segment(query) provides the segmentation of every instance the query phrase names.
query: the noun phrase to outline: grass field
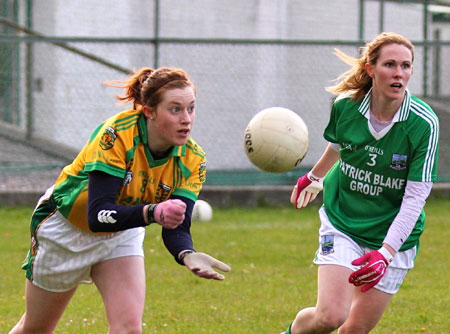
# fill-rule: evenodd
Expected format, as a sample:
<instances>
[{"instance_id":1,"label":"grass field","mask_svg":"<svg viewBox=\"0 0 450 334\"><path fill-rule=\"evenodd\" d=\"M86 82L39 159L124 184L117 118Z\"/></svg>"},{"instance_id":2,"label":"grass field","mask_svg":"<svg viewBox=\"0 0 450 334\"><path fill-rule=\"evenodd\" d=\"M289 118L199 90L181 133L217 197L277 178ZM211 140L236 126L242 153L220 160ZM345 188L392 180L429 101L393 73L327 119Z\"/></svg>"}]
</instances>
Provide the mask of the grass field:
<instances>
[{"instance_id":1,"label":"grass field","mask_svg":"<svg viewBox=\"0 0 450 334\"><path fill-rule=\"evenodd\" d=\"M316 296L316 267L310 264L317 246L317 235L318 225L317 206L311 206L299 212L292 208L216 209L212 222L195 222L192 229L195 245L198 250L206 252L230 264L232 269L223 282L199 279L175 262L163 246L159 229L155 226L149 227L145 241L147 284L147 300L144 318L144 333L221 334L247 333L264 334L278 333L286 328L300 308L314 305ZM448 200L433 200L426 204L427 226L421 241L420 253L414 269L409 273L401 290L392 300L384 316L372 334L449 333L450 323L450 253L447 248L450 238L450 204ZM7 333L24 311L24 272L19 268L28 248L28 223L32 208L21 208L0 208L0 333ZM101 299L94 285L81 285L59 323L56 333L106 333L107 327Z\"/></svg>"}]
</instances>

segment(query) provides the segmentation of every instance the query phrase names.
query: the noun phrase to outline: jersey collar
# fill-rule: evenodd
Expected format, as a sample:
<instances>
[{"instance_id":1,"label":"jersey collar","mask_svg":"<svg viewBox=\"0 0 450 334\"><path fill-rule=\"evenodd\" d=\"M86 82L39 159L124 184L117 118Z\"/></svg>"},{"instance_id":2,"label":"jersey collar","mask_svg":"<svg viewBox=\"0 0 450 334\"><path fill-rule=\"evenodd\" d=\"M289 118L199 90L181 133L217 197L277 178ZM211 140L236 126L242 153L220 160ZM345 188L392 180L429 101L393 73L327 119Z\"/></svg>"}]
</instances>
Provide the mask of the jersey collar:
<instances>
[{"instance_id":1,"label":"jersey collar","mask_svg":"<svg viewBox=\"0 0 450 334\"><path fill-rule=\"evenodd\" d=\"M142 114L139 119L138 126L140 140L148 149L148 136L145 116ZM169 156L184 156L186 153L186 145L181 145L183 146L173 146L171 153L169 153Z\"/></svg>"},{"instance_id":2,"label":"jersey collar","mask_svg":"<svg viewBox=\"0 0 450 334\"><path fill-rule=\"evenodd\" d=\"M186 166L184 166L180 158L181 157L186 155L186 145L178 146L174 146L169 154L166 158L158 160L154 160L149 148L148 143L148 136L145 116L142 114L138 122L138 127L139 137L135 139L135 144L139 142L143 143L146 156L150 167L155 167L163 164L167 162L171 156L175 158L184 176L187 177L192 173Z\"/></svg>"},{"instance_id":3,"label":"jersey collar","mask_svg":"<svg viewBox=\"0 0 450 334\"><path fill-rule=\"evenodd\" d=\"M405 96L401 106L394 116L392 122L398 122L407 120L409 116L411 100L411 96L409 91L407 88L405 91ZM370 105L372 94L372 87L370 89L362 101L358 109L360 113L369 119L370 115Z\"/></svg>"}]
</instances>

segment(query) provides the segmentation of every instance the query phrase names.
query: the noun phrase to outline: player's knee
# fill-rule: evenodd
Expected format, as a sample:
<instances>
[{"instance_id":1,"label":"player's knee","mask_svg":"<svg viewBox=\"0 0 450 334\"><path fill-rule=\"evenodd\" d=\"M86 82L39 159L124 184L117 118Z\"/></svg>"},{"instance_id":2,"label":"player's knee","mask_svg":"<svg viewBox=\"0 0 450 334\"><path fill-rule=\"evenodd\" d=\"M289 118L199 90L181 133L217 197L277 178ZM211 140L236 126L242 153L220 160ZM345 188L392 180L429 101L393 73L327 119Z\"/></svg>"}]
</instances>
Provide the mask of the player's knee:
<instances>
[{"instance_id":1,"label":"player's knee","mask_svg":"<svg viewBox=\"0 0 450 334\"><path fill-rule=\"evenodd\" d=\"M340 327L345 321L347 317L347 314L338 310L331 310L331 309L325 312L322 312L318 315L316 319L318 324L320 328L326 331L330 331L330 332Z\"/></svg>"},{"instance_id":2,"label":"player's knee","mask_svg":"<svg viewBox=\"0 0 450 334\"><path fill-rule=\"evenodd\" d=\"M342 322L340 319L334 318L330 318L324 319L326 318L322 318L318 320L319 326L319 328L328 332L335 330L340 327L341 324L342 326Z\"/></svg>"}]
</instances>

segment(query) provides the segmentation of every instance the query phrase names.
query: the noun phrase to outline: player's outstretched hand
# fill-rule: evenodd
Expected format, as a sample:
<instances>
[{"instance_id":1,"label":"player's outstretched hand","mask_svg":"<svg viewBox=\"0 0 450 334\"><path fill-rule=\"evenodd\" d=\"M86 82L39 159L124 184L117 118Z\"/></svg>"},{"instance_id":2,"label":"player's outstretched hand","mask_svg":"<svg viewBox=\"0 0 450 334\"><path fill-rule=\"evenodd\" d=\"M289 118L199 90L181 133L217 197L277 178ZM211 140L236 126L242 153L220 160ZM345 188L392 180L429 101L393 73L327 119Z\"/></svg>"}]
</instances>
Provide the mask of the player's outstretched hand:
<instances>
[{"instance_id":1,"label":"player's outstretched hand","mask_svg":"<svg viewBox=\"0 0 450 334\"><path fill-rule=\"evenodd\" d=\"M317 195L323 188L323 179L315 176L310 172L299 178L293 190L290 198L290 202L296 206L296 209L300 209L306 207L309 203L315 199Z\"/></svg>"},{"instance_id":2,"label":"player's outstretched hand","mask_svg":"<svg viewBox=\"0 0 450 334\"><path fill-rule=\"evenodd\" d=\"M186 205L184 202L178 199L170 200L159 203L156 207L154 211L154 218L157 223L164 227L169 229L173 229L182 223L185 217Z\"/></svg>"},{"instance_id":3,"label":"player's outstretched hand","mask_svg":"<svg viewBox=\"0 0 450 334\"><path fill-rule=\"evenodd\" d=\"M351 264L359 266L366 264L365 266L358 270L352 273L349 277L349 283L350 283L356 286L360 286L363 285L361 289L362 292L366 292L378 283L384 275L389 264L388 260L386 258L379 250L374 250L351 262L353 263Z\"/></svg>"},{"instance_id":4,"label":"player's outstretched hand","mask_svg":"<svg viewBox=\"0 0 450 334\"><path fill-rule=\"evenodd\" d=\"M188 255L184 258L184 263L186 267L190 270L196 275L200 277L208 279L223 280L225 279L225 276L212 269L215 268L225 272L229 272L232 268L230 266L220 261L205 253L199 252L195 252Z\"/></svg>"}]
</instances>

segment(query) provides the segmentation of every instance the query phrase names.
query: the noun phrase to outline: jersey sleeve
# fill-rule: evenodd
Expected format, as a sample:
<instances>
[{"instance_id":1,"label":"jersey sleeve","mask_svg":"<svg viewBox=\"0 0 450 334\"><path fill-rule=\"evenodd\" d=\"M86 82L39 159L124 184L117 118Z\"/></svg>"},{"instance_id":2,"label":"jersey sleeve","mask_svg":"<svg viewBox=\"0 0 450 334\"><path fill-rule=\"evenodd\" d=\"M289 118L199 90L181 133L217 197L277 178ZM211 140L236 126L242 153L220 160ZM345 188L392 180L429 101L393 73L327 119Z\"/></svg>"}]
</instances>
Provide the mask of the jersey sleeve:
<instances>
[{"instance_id":1,"label":"jersey sleeve","mask_svg":"<svg viewBox=\"0 0 450 334\"><path fill-rule=\"evenodd\" d=\"M418 135L413 136L420 139L414 145L414 154L412 155L411 166L408 176L408 180L422 182L432 182L436 181L437 173L438 154L439 146L439 125L438 118L436 116L427 118L427 121L422 122L421 126L416 126L416 131L421 133Z\"/></svg>"},{"instance_id":2,"label":"jersey sleeve","mask_svg":"<svg viewBox=\"0 0 450 334\"><path fill-rule=\"evenodd\" d=\"M324 131L324 135L323 135L326 140L331 143L338 143L337 138L336 132L337 126L337 115L338 111L337 106L335 101L332 106L329 121Z\"/></svg>"},{"instance_id":3,"label":"jersey sleeve","mask_svg":"<svg viewBox=\"0 0 450 334\"><path fill-rule=\"evenodd\" d=\"M197 145L194 146L190 148L193 150L190 152L190 156L185 159L180 161L181 166L182 165L181 169L187 172L182 172L187 177L182 177L180 185L177 187L172 195L185 197L195 202L196 201L206 179L206 156L203 150Z\"/></svg>"},{"instance_id":4,"label":"jersey sleeve","mask_svg":"<svg viewBox=\"0 0 450 334\"><path fill-rule=\"evenodd\" d=\"M115 232L147 225L144 219L143 210L144 204L128 206L116 204L117 195L123 183L122 179L97 171L89 172L89 188L87 216L89 229L93 232ZM103 212L110 212L107 216L101 214Z\"/></svg>"},{"instance_id":5,"label":"jersey sleeve","mask_svg":"<svg viewBox=\"0 0 450 334\"><path fill-rule=\"evenodd\" d=\"M126 153L128 149L127 146L128 133L121 132L117 131L117 127L114 121L108 121L101 126L93 135L87 145L85 153L85 172L100 171L119 178L124 178L126 171Z\"/></svg>"},{"instance_id":6,"label":"jersey sleeve","mask_svg":"<svg viewBox=\"0 0 450 334\"><path fill-rule=\"evenodd\" d=\"M191 224L191 218L194 205L194 201L190 200L183 196L172 195L169 199L179 199L186 203L186 207L185 218L182 224L181 224L175 229L170 229L162 228L162 237L164 244L169 252L173 255L175 261L184 266L184 263L178 259L178 255L181 251L186 250L191 250L195 251L190 230Z\"/></svg>"}]
</instances>

